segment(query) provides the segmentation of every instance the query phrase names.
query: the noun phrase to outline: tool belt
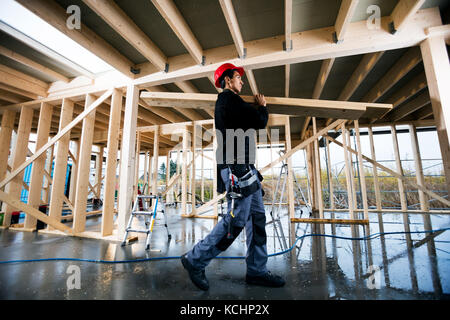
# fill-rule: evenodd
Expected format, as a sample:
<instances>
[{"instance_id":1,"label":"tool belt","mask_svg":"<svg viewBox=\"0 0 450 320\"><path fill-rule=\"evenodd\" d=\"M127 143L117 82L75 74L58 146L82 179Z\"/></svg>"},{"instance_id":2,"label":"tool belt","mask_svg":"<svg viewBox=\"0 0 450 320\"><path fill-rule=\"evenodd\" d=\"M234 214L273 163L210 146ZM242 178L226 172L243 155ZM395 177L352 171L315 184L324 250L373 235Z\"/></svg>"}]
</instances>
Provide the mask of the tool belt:
<instances>
[{"instance_id":1,"label":"tool belt","mask_svg":"<svg viewBox=\"0 0 450 320\"><path fill-rule=\"evenodd\" d=\"M262 181L262 177L260 173L256 170L256 174L253 169L250 165L236 165L228 166L229 170L229 177L231 184L230 189L227 195L233 192L237 194L240 194L244 197L246 197L257 191L261 188L260 181Z\"/></svg>"}]
</instances>

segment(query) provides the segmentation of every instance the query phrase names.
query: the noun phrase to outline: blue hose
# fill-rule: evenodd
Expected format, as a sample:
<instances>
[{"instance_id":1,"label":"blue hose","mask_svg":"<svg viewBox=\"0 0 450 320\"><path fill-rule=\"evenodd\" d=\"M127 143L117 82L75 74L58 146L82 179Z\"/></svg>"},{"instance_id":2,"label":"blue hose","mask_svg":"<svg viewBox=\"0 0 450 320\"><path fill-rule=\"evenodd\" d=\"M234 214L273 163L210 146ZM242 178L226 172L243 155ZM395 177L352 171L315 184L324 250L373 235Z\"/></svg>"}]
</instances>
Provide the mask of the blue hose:
<instances>
[{"instance_id":1,"label":"blue hose","mask_svg":"<svg viewBox=\"0 0 450 320\"><path fill-rule=\"evenodd\" d=\"M402 232L389 232L377 233L362 237L348 237L324 234L306 234L296 238L296 240L292 246L286 250L270 254L267 257L271 257L285 254L293 250L297 242L302 239L308 237L324 237L348 240L371 240L384 235L407 234L414 234L431 233L450 230L450 228L441 228L441 229L418 231ZM138 262L144 262L160 260L180 259L182 256L166 256L164 257L154 257L141 259L113 261L90 259L68 258L52 258L36 259L20 260L0 261L0 264L19 263L35 262L54 261L64 261L85 262L109 264L131 263ZM245 259L245 256L218 256L214 259Z\"/></svg>"}]
</instances>

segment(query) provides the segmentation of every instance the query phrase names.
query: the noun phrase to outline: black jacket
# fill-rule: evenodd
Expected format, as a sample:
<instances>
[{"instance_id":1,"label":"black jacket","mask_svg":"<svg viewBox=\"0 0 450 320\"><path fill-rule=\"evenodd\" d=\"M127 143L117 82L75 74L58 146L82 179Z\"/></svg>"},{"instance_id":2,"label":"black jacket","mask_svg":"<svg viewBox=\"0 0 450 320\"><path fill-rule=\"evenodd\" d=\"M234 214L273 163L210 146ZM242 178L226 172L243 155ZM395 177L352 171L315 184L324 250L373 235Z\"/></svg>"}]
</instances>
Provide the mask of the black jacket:
<instances>
[{"instance_id":1,"label":"black jacket","mask_svg":"<svg viewBox=\"0 0 450 320\"><path fill-rule=\"evenodd\" d=\"M268 112L266 107L262 106L257 106L247 103L237 94L230 90L226 89L218 95L215 107L215 123L217 143L216 157L217 163L217 189L218 193L222 193L226 191L225 186L220 174L221 169L225 168L230 165L237 170L237 176L240 177L245 174L248 165L254 168L254 157L256 153L256 146L255 135L250 133L254 130L263 129L266 127L268 120ZM241 129L249 134L245 135L245 154L238 154L238 144L241 140L234 136L234 149L232 153L229 152L227 157L226 143L227 141L227 129L232 129L234 130Z\"/></svg>"}]
</instances>

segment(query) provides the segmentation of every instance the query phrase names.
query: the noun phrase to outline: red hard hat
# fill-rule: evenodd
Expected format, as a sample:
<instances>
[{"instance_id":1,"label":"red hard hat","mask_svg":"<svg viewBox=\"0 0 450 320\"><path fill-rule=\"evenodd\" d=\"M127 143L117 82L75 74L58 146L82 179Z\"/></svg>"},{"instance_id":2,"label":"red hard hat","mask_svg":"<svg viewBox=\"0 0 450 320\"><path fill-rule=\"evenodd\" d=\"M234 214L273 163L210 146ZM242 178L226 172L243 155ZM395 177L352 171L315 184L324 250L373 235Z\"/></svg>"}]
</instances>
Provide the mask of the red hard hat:
<instances>
[{"instance_id":1,"label":"red hard hat","mask_svg":"<svg viewBox=\"0 0 450 320\"><path fill-rule=\"evenodd\" d=\"M225 71L229 69L236 69L239 73L241 77L244 73L244 69L241 67L237 67L230 63L226 63L217 68L214 75L215 85L218 89L219 88L221 87L219 81L220 78Z\"/></svg>"}]
</instances>

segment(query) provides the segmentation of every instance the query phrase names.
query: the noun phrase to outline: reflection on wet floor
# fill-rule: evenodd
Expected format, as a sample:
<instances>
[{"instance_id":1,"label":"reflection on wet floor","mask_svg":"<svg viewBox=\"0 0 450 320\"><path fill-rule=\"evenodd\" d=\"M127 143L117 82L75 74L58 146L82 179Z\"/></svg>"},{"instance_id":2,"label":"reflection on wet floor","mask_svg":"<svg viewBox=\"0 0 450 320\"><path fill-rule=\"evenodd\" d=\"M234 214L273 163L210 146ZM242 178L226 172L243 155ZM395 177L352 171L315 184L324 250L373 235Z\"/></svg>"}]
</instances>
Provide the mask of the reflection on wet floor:
<instances>
[{"instance_id":1,"label":"reflection on wet floor","mask_svg":"<svg viewBox=\"0 0 450 320\"><path fill-rule=\"evenodd\" d=\"M308 236L295 241L299 237L309 234L326 234L332 236L359 238L380 232L419 231L450 227L450 215L370 213L370 225L290 224L286 214L281 217L286 244L294 249L290 252L269 258L268 267L272 272L282 275L287 281L286 287L274 289L245 285L245 260L214 259L205 271L210 283L210 290L204 293L194 287L178 259L118 264L104 264L66 261L23 263L0 265L0 299L7 299L448 299L450 295L450 230L421 234L416 233L406 234L381 235L370 240L347 240L334 237ZM139 235L139 241L121 248L120 243L36 233L0 230L0 260L33 259L60 257L112 260L130 260L153 257L178 257L207 235L214 226L214 220L181 218L177 209L167 209L169 228L172 238L168 240L162 215L158 215L151 243L151 250L145 251L145 235ZM266 226L268 238L268 254L283 251L283 241L277 235L271 223ZM78 265L81 271L81 289L67 289L67 269L69 265ZM222 256L246 256L245 232L244 231ZM101 222L99 217L88 218L90 228L96 229ZM334 219L348 218L345 213L335 213Z\"/></svg>"}]
</instances>

